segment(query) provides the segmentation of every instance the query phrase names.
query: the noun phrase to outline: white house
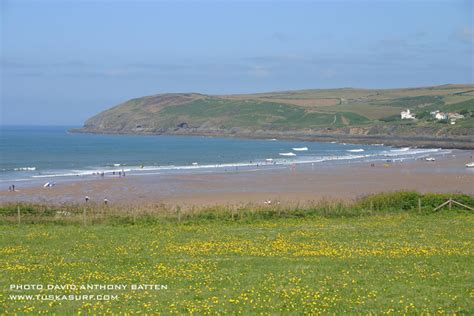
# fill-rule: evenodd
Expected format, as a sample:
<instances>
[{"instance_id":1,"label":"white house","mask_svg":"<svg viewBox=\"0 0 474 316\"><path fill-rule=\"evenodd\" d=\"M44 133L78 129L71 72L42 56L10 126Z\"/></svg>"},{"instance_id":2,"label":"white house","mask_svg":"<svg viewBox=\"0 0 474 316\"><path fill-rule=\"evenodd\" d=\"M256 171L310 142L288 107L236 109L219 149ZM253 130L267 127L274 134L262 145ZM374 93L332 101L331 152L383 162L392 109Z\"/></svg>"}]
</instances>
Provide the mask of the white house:
<instances>
[{"instance_id":1,"label":"white house","mask_svg":"<svg viewBox=\"0 0 474 316\"><path fill-rule=\"evenodd\" d=\"M448 119L453 120L460 119L465 118L463 117L465 116L455 112L444 113L446 112L441 112L438 110L436 111L430 112L431 115L438 120L446 120Z\"/></svg>"},{"instance_id":2,"label":"white house","mask_svg":"<svg viewBox=\"0 0 474 316\"><path fill-rule=\"evenodd\" d=\"M405 110L407 111L402 111L401 114L401 119L415 119L415 115L411 113L409 109Z\"/></svg>"}]
</instances>

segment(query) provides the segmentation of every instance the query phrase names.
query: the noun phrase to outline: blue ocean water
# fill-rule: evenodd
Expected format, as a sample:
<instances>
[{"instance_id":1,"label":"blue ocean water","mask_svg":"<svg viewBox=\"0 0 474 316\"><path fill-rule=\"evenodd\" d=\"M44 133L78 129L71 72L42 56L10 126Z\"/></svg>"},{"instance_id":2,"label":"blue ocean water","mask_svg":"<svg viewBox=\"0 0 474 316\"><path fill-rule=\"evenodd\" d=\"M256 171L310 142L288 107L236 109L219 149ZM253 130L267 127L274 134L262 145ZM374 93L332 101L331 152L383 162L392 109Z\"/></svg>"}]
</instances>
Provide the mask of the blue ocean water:
<instances>
[{"instance_id":1,"label":"blue ocean water","mask_svg":"<svg viewBox=\"0 0 474 316\"><path fill-rule=\"evenodd\" d=\"M338 161L417 158L444 152L438 149L394 148L381 145L362 145L279 140L271 139L257 140L187 136L146 136L79 134L68 133L70 126L53 126L49 127L27 126L1 126L0 131L0 181L9 181L35 179L45 180L72 177L91 177L103 172L107 175L120 171L124 171L131 175L172 172L198 172L213 170L242 170L246 168L258 166L263 168L281 166L297 163L324 163Z\"/></svg>"}]
</instances>

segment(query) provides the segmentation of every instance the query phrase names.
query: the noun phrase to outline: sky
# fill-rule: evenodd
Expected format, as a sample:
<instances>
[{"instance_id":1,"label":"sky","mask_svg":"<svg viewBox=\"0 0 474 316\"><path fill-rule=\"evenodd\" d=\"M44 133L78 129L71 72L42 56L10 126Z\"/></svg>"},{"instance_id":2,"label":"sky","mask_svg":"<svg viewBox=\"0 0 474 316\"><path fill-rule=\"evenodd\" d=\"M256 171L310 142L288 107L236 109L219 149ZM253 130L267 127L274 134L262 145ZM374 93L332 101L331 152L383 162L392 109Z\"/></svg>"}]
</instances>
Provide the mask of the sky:
<instances>
[{"instance_id":1,"label":"sky","mask_svg":"<svg viewBox=\"0 0 474 316\"><path fill-rule=\"evenodd\" d=\"M1 95L0 124L5 125L81 125L88 117L131 98L167 92L196 92L210 94L248 93L283 90L351 87L360 88L396 88L474 82L474 1L388 1L278 1L120 1L105 0L89 1L74 0L50 1L2 0L0 5Z\"/></svg>"}]
</instances>

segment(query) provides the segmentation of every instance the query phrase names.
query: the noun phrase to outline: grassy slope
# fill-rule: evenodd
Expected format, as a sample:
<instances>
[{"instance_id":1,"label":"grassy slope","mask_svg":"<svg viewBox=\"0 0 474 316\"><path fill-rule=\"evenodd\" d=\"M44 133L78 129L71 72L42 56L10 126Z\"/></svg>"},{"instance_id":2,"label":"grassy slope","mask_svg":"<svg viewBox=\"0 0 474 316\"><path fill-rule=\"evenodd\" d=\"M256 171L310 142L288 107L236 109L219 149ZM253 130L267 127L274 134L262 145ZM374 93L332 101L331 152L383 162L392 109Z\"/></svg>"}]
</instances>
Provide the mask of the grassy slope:
<instances>
[{"instance_id":1,"label":"grassy slope","mask_svg":"<svg viewBox=\"0 0 474 316\"><path fill-rule=\"evenodd\" d=\"M203 124L209 120L221 128L243 127L248 128L259 126L265 129L296 129L304 127L313 127L333 125L335 126L342 125L339 116L344 114L350 121L365 122L369 119L354 113L338 113L334 121L336 113L312 112L308 111L303 108L286 104L255 100L216 100L212 98L207 98L189 103L166 108L159 113L163 118L157 118L165 124L172 124L181 121L189 121L199 124Z\"/></svg>"},{"instance_id":2,"label":"grassy slope","mask_svg":"<svg viewBox=\"0 0 474 316\"><path fill-rule=\"evenodd\" d=\"M91 227L46 225L3 225L0 234L0 258L2 270L0 281L0 305L6 313L18 312L70 314L74 312L91 313L117 312L140 313L199 313L244 314L293 312L302 313L410 313L473 313L472 292L473 277L472 266L474 255L472 230L474 225L474 217L467 212L447 211L422 216L412 213L399 213L351 218L337 217L333 218L317 217L244 222L204 221L181 224L125 225L121 226L101 225ZM8 300L8 284L126 284L139 283L168 285L168 291L83 291L79 293L118 294L120 300L108 302L33 302ZM62 294L69 291L55 291Z\"/></svg>"},{"instance_id":3,"label":"grassy slope","mask_svg":"<svg viewBox=\"0 0 474 316\"><path fill-rule=\"evenodd\" d=\"M222 129L239 128L247 130L275 130L280 131L325 128L329 127L334 128L352 126L368 126L385 124L387 116L398 120L400 111L405 108L409 108L418 115L422 116L432 110L474 112L474 85L444 85L446 86L406 89L367 90L363 89L306 90L257 94L218 96L206 96L198 94L167 94L134 99L97 115L86 122L86 128L93 131L118 132L174 132L179 124L184 123L193 128L208 129ZM474 119L470 118L459 122L458 126L450 126L424 121L413 125L452 129L474 126Z\"/></svg>"}]
</instances>

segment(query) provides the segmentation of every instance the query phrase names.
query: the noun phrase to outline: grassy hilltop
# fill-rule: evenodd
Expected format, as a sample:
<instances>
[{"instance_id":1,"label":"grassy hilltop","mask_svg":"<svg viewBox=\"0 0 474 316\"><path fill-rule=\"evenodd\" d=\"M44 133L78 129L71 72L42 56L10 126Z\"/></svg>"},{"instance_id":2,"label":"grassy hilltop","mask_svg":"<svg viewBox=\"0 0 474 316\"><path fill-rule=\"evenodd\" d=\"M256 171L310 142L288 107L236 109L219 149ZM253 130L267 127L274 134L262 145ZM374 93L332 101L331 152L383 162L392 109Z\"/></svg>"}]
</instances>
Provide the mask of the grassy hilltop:
<instances>
[{"instance_id":1,"label":"grassy hilltop","mask_svg":"<svg viewBox=\"0 0 474 316\"><path fill-rule=\"evenodd\" d=\"M253 94L214 96L192 93L154 95L133 99L109 109L87 120L82 129L76 130L83 132L145 134L167 134L296 138L319 140L348 140L356 142L370 142L381 140L386 142L417 143L422 146L445 142L447 146L458 143L457 147L470 148L474 147L474 85L443 85L445 86L402 89L354 89L350 88L319 90L306 90ZM433 120L429 114L433 110L462 113L467 117L453 125ZM418 121L400 120L400 111L407 108L415 113Z\"/></svg>"}]
</instances>

